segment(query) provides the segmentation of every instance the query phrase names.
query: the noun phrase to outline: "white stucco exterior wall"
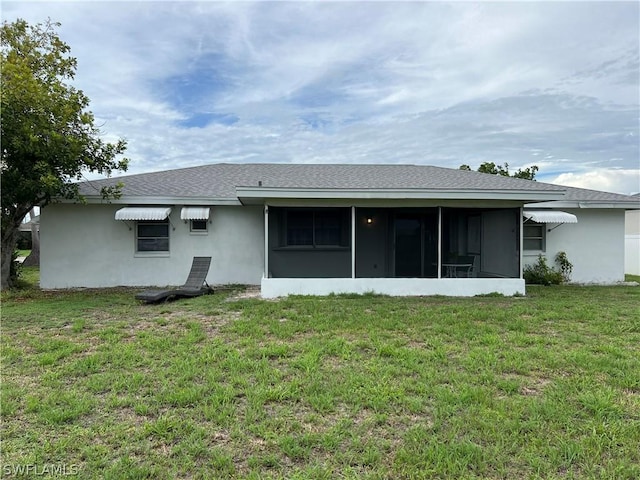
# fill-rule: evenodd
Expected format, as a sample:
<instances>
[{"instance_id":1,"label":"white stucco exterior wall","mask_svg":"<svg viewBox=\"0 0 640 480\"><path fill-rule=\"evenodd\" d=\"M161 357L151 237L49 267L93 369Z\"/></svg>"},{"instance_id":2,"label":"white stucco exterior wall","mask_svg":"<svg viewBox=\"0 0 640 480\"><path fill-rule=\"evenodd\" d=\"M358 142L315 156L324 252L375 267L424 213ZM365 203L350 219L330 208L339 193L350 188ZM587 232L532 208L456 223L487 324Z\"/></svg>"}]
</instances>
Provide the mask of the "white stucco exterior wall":
<instances>
[{"instance_id":1,"label":"white stucco exterior wall","mask_svg":"<svg viewBox=\"0 0 640 480\"><path fill-rule=\"evenodd\" d=\"M431 296L435 295L452 296L473 296L486 294L497 293L507 296L525 295L525 283L523 279L500 278L482 279L471 278L455 279L395 278L271 278L263 278L261 288L261 294L263 298L274 298L292 295L324 295L346 293L364 294L369 293L381 294L393 296Z\"/></svg>"},{"instance_id":2,"label":"white stucco exterior wall","mask_svg":"<svg viewBox=\"0 0 640 480\"><path fill-rule=\"evenodd\" d=\"M583 283L609 284L624 281L625 267L625 247L624 243L625 223L625 212L621 209L561 209L578 217L578 224L564 224L546 233L546 248L544 253L550 266L555 266L554 257L560 251L565 251L569 260L573 265L572 282ZM531 264L537 261L538 252L532 252L524 251L524 264ZM547 229L554 227L558 224L548 224Z\"/></svg>"},{"instance_id":3,"label":"white stucco exterior wall","mask_svg":"<svg viewBox=\"0 0 640 480\"><path fill-rule=\"evenodd\" d=\"M235 283L260 285L262 279L264 262L263 206L211 206L211 221L207 235L190 233L188 224L180 220L181 205L173 206L170 220L175 230L170 230L170 253L152 256L135 253L135 222L115 221L115 212L124 205L90 205L52 204L41 210L41 287L46 289L80 287L147 286L181 285L186 280L193 256L212 256L212 263L207 280L211 285ZM625 269L625 212L621 209L565 209L578 216L578 224L565 224L546 234L546 255L551 265L557 251L565 251L574 268L571 281L582 283L612 283L624 281L624 273L635 273L628 267L633 258L626 254L627 265ZM524 252L525 264L537 261L537 252ZM377 290L368 284L367 290Z\"/></svg>"},{"instance_id":4,"label":"white stucco exterior wall","mask_svg":"<svg viewBox=\"0 0 640 480\"><path fill-rule=\"evenodd\" d=\"M46 289L80 287L149 286L181 285L186 280L193 256L212 256L212 261L207 281L210 285L234 283L260 284L264 260L264 239L262 207L216 206L211 207L211 221L207 235L190 233L189 224L180 220L180 205L173 206L170 220L173 227L170 231L170 253L158 255L135 254L135 222L115 221L115 212L123 205L88 205L54 204L43 209L41 215L41 287Z\"/></svg>"}]
</instances>

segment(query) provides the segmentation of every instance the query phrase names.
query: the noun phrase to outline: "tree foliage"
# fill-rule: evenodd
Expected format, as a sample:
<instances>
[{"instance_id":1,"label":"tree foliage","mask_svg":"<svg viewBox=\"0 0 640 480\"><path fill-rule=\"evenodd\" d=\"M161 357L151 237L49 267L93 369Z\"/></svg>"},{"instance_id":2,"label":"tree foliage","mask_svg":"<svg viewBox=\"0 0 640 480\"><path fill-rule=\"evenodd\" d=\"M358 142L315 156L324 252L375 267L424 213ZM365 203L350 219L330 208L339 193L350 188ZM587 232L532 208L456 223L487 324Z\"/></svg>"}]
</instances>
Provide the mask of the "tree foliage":
<instances>
[{"instance_id":1,"label":"tree foliage","mask_svg":"<svg viewBox=\"0 0 640 480\"><path fill-rule=\"evenodd\" d=\"M101 132L94 124L94 117L88 109L89 99L83 92L68 83L75 77L77 62L70 54L70 47L60 39L55 30L60 24L48 21L43 24L30 25L25 21L20 19L11 23L3 22L0 32L1 47L1 137L2 141L0 167L2 178L1 202L2 208L2 288L10 287L9 268L19 226L25 215L36 205L43 206L59 198L80 199L77 182L89 171L109 176L113 171L126 170L127 160L120 157L127 145L123 139L109 144L100 138ZM117 195L117 189L101 192L106 196Z\"/></svg>"},{"instance_id":2,"label":"tree foliage","mask_svg":"<svg viewBox=\"0 0 640 480\"><path fill-rule=\"evenodd\" d=\"M535 180L535 176L539 168L535 165L524 169L520 169L513 173L509 173L509 166L507 162L502 165L497 165L492 162L484 162L479 167L477 171L483 173L505 176L530 180ZM462 170L471 170L470 165L463 164L458 168Z\"/></svg>"}]
</instances>

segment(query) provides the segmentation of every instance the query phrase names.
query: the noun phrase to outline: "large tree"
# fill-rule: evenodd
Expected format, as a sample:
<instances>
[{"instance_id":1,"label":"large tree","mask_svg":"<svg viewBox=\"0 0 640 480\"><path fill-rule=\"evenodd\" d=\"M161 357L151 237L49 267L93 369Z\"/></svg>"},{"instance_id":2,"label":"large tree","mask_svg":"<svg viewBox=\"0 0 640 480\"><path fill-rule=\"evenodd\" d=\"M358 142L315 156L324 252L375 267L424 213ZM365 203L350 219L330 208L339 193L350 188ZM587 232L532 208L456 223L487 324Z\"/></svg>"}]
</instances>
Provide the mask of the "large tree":
<instances>
[{"instance_id":1,"label":"large tree","mask_svg":"<svg viewBox=\"0 0 640 480\"><path fill-rule=\"evenodd\" d=\"M487 173L491 174L531 180L535 180L535 176L539 168L535 165L524 169L520 169L513 173L509 173L509 167L508 163L504 163L504 165L497 165L492 162L484 162L479 167L477 171L483 173ZM458 168L462 170L471 170L470 165L463 164Z\"/></svg>"},{"instance_id":2,"label":"large tree","mask_svg":"<svg viewBox=\"0 0 640 480\"><path fill-rule=\"evenodd\" d=\"M100 138L101 133L94 123L94 117L88 109L89 100L82 91L67 83L74 78L77 65L76 59L70 55L70 47L60 39L55 30L60 24L49 21L42 24L31 25L20 19L11 23L3 22L0 32L1 47L1 159L0 163L1 181L1 287L11 287L10 269L20 224L25 215L36 205L43 206L58 199L81 199L76 181L81 180L86 172L90 171L109 176L113 171L126 170L127 160L120 157L126 147L124 139L110 144ZM116 190L102 192L105 196L117 194Z\"/></svg>"}]
</instances>

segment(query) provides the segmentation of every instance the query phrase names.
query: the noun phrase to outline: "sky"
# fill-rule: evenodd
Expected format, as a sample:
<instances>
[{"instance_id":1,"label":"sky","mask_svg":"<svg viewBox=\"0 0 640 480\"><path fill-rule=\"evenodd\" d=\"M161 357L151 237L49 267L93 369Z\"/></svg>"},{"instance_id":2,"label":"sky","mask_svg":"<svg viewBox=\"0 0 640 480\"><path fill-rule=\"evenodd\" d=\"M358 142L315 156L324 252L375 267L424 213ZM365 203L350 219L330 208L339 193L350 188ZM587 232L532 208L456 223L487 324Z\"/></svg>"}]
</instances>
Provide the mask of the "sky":
<instances>
[{"instance_id":1,"label":"sky","mask_svg":"<svg viewBox=\"0 0 640 480\"><path fill-rule=\"evenodd\" d=\"M1 0L3 22L23 18L29 22L60 21L58 32L79 62L74 84L91 99L90 107L105 140L127 139L130 174L216 163L313 163L422 164L456 168L465 163L476 169L482 162L507 163L511 170L538 165L538 181L629 194L640 192L640 2L380 2L276 2L114 1L37 2Z\"/></svg>"}]
</instances>

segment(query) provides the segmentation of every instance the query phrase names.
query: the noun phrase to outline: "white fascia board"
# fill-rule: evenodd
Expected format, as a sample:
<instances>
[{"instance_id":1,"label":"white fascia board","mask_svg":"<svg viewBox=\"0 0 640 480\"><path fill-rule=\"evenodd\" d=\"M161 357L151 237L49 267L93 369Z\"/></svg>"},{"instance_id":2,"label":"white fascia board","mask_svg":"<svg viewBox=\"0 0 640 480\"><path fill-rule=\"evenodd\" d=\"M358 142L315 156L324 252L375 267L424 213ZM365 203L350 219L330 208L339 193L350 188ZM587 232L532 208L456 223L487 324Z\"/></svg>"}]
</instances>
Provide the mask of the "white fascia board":
<instances>
[{"instance_id":1,"label":"white fascia board","mask_svg":"<svg viewBox=\"0 0 640 480\"><path fill-rule=\"evenodd\" d=\"M592 201L551 201L553 202L531 203L525 204L525 208L566 208L589 209L620 209L631 210L640 209L640 203L636 202L614 202Z\"/></svg>"},{"instance_id":2,"label":"white fascia board","mask_svg":"<svg viewBox=\"0 0 640 480\"><path fill-rule=\"evenodd\" d=\"M105 199L101 196L84 196L86 203L91 204L102 204L106 203L111 204L142 205L194 205L198 206L209 205L242 205L238 198L223 198L201 197L166 197L144 196L125 196L115 199ZM79 203L75 200L61 200L62 203Z\"/></svg>"},{"instance_id":3,"label":"white fascia board","mask_svg":"<svg viewBox=\"0 0 640 480\"><path fill-rule=\"evenodd\" d=\"M579 208L588 209L588 208L599 209L636 209L640 208L640 204L635 204L631 202L620 203L618 202L578 202Z\"/></svg>"},{"instance_id":4,"label":"white fascia board","mask_svg":"<svg viewBox=\"0 0 640 480\"><path fill-rule=\"evenodd\" d=\"M401 199L453 199L476 200L518 200L522 201L543 200L551 201L561 199L564 195L564 190L552 191L506 190L449 190L445 189L431 190L403 189L366 189L358 190L336 189L309 189L254 187L236 187L236 193L241 200L264 200L273 198L286 199Z\"/></svg>"},{"instance_id":5,"label":"white fascia board","mask_svg":"<svg viewBox=\"0 0 640 480\"><path fill-rule=\"evenodd\" d=\"M244 199L243 205L265 205L277 207L349 207L354 206L362 208L406 208L421 207L425 208L436 207L467 208L519 208L524 205L524 201L512 200L469 200L455 199L451 200L445 199L353 199L302 199L296 198L290 199L274 198L257 200L251 199Z\"/></svg>"}]
</instances>

